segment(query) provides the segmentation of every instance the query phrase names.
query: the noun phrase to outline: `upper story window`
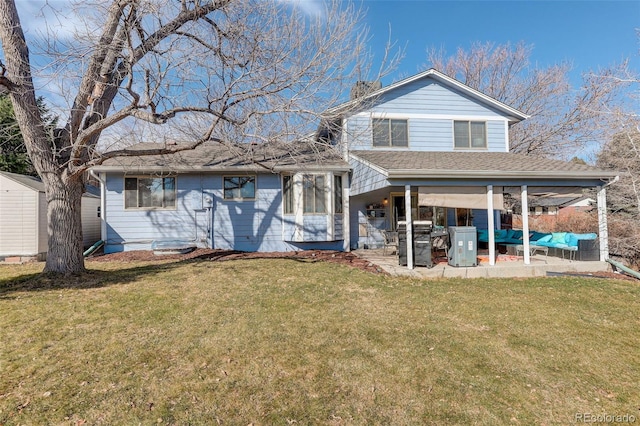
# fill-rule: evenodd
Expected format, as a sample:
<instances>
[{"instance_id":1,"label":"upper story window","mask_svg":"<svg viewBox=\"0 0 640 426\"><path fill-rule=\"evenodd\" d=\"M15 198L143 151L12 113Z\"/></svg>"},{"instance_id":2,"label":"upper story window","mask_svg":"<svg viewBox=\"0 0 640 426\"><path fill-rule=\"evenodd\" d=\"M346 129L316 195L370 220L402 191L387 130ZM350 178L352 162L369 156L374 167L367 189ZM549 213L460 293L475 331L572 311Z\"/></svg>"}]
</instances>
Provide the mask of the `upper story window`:
<instances>
[{"instance_id":1,"label":"upper story window","mask_svg":"<svg viewBox=\"0 0 640 426\"><path fill-rule=\"evenodd\" d=\"M373 147L408 147L408 124L407 120L399 119L373 119L372 123L373 133Z\"/></svg>"},{"instance_id":2,"label":"upper story window","mask_svg":"<svg viewBox=\"0 0 640 426\"><path fill-rule=\"evenodd\" d=\"M255 199L255 176L228 176L224 178L224 200L250 200Z\"/></svg>"},{"instance_id":3,"label":"upper story window","mask_svg":"<svg viewBox=\"0 0 640 426\"><path fill-rule=\"evenodd\" d=\"M485 122L465 121L454 121L454 148L487 148L486 124Z\"/></svg>"},{"instance_id":4,"label":"upper story window","mask_svg":"<svg viewBox=\"0 0 640 426\"><path fill-rule=\"evenodd\" d=\"M176 192L176 177L125 177L125 209L148 208L148 209L159 208L175 208Z\"/></svg>"}]
</instances>

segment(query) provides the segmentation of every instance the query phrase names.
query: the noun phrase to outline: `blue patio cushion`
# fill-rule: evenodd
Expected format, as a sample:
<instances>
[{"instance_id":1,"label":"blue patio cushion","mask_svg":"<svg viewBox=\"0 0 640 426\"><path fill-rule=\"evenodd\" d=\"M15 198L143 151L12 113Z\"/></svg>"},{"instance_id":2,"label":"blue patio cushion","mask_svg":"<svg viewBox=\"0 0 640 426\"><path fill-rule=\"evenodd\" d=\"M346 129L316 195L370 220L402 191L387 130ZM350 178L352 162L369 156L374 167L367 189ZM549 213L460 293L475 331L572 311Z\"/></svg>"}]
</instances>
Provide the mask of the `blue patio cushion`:
<instances>
[{"instance_id":1,"label":"blue patio cushion","mask_svg":"<svg viewBox=\"0 0 640 426\"><path fill-rule=\"evenodd\" d=\"M597 234L595 233L584 233L582 234L575 234L578 240L594 240L597 238Z\"/></svg>"},{"instance_id":2,"label":"blue patio cushion","mask_svg":"<svg viewBox=\"0 0 640 426\"><path fill-rule=\"evenodd\" d=\"M550 242L554 243L555 244L566 244L566 240L567 234L566 232L557 232L551 234L552 236Z\"/></svg>"},{"instance_id":3,"label":"blue patio cushion","mask_svg":"<svg viewBox=\"0 0 640 426\"><path fill-rule=\"evenodd\" d=\"M530 233L530 240L533 241L538 241L542 238L548 235L550 241L551 236L550 234L534 231Z\"/></svg>"},{"instance_id":4,"label":"blue patio cushion","mask_svg":"<svg viewBox=\"0 0 640 426\"><path fill-rule=\"evenodd\" d=\"M506 239L508 230L505 229L495 230L495 238L498 239Z\"/></svg>"},{"instance_id":5,"label":"blue patio cushion","mask_svg":"<svg viewBox=\"0 0 640 426\"><path fill-rule=\"evenodd\" d=\"M477 229L478 239L478 240L483 241L488 241L488 229Z\"/></svg>"},{"instance_id":6,"label":"blue patio cushion","mask_svg":"<svg viewBox=\"0 0 640 426\"><path fill-rule=\"evenodd\" d=\"M576 234L572 233L568 233L566 237L566 242L568 246L573 247L577 247L578 243L578 239Z\"/></svg>"},{"instance_id":7,"label":"blue patio cushion","mask_svg":"<svg viewBox=\"0 0 640 426\"><path fill-rule=\"evenodd\" d=\"M522 230L516 230L510 229L507 234L507 238L510 239L521 240L523 236L523 234Z\"/></svg>"},{"instance_id":8,"label":"blue patio cushion","mask_svg":"<svg viewBox=\"0 0 640 426\"><path fill-rule=\"evenodd\" d=\"M552 235L551 234L547 234L536 240L536 241L540 243L546 243L551 241L552 237Z\"/></svg>"}]
</instances>

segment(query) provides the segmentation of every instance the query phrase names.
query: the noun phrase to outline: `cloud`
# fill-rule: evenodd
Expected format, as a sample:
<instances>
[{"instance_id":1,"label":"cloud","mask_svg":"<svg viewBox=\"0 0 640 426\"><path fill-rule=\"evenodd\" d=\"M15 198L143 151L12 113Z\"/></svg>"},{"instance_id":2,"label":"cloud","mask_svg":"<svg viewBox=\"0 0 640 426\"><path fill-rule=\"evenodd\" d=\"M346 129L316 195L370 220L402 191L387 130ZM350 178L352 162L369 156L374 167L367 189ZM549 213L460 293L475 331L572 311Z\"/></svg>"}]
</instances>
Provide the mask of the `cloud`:
<instances>
[{"instance_id":1,"label":"cloud","mask_svg":"<svg viewBox=\"0 0 640 426\"><path fill-rule=\"evenodd\" d=\"M322 0L277 0L284 3L300 9L307 15L313 17L324 17L325 13L325 8L324 4Z\"/></svg>"},{"instance_id":2,"label":"cloud","mask_svg":"<svg viewBox=\"0 0 640 426\"><path fill-rule=\"evenodd\" d=\"M71 0L23 0L15 2L16 4L25 36L29 38L48 36L52 36L59 40L71 38L77 29L82 23L78 16L77 7Z\"/></svg>"}]
</instances>

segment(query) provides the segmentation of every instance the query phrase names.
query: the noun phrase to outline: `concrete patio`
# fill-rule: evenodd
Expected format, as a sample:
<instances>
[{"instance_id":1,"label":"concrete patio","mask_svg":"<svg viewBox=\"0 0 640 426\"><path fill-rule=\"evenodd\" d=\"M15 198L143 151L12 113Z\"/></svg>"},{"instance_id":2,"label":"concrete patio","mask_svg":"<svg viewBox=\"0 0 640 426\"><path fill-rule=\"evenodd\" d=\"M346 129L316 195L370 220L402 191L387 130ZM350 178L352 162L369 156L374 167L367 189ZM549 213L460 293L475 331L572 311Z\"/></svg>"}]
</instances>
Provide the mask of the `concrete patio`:
<instances>
[{"instance_id":1,"label":"concrete patio","mask_svg":"<svg viewBox=\"0 0 640 426\"><path fill-rule=\"evenodd\" d=\"M531 261L529 265L525 265L522 256L499 255L494 266L489 265L486 254L481 251L479 255L480 263L474 267L455 267L448 265L444 256L437 258L433 268L416 266L412 271L405 266L399 266L396 254L389 251L384 256L383 249L358 249L353 252L358 256L368 260L390 274L398 276L410 276L420 278L488 278L529 277L546 276L555 273L568 273L587 274L597 272L612 271L611 267L607 262L593 261L577 261L539 254L530 257Z\"/></svg>"}]
</instances>

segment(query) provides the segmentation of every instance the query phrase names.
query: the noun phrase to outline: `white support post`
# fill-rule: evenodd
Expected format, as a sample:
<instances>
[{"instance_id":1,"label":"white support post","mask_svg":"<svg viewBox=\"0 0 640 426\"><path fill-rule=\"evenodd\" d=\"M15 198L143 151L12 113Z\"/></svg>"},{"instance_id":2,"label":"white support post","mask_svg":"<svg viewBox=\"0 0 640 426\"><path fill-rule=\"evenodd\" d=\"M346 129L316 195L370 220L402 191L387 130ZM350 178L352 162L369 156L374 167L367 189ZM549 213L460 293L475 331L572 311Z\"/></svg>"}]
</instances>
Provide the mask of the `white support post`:
<instances>
[{"instance_id":1,"label":"white support post","mask_svg":"<svg viewBox=\"0 0 640 426\"><path fill-rule=\"evenodd\" d=\"M294 193L294 210L295 214L294 225L294 235L293 240L297 242L304 241L304 211L303 188L304 184L303 180L304 176L300 172L293 175L292 181Z\"/></svg>"},{"instance_id":2,"label":"white support post","mask_svg":"<svg viewBox=\"0 0 640 426\"><path fill-rule=\"evenodd\" d=\"M521 207L523 234L523 248L524 264L530 264L530 242L529 235L528 212L528 190L527 185L522 185L521 190Z\"/></svg>"},{"instance_id":3,"label":"white support post","mask_svg":"<svg viewBox=\"0 0 640 426\"><path fill-rule=\"evenodd\" d=\"M325 204L327 213L326 217L327 225L327 241L335 241L335 199L334 201L335 191L334 187L335 183L334 178L334 173L325 173L324 178L326 183L325 187L327 192L325 196Z\"/></svg>"},{"instance_id":4,"label":"white support post","mask_svg":"<svg viewBox=\"0 0 640 426\"><path fill-rule=\"evenodd\" d=\"M488 233L489 264L491 266L495 265L495 235L494 231L495 227L495 223L493 199L493 185L487 185L487 201Z\"/></svg>"},{"instance_id":5,"label":"white support post","mask_svg":"<svg viewBox=\"0 0 640 426\"><path fill-rule=\"evenodd\" d=\"M349 173L342 173L343 193L343 238L344 236L343 245L343 249L345 252L349 252L351 243L350 242L351 235L350 214L350 207L349 200L350 196L350 192Z\"/></svg>"},{"instance_id":6,"label":"white support post","mask_svg":"<svg viewBox=\"0 0 640 426\"><path fill-rule=\"evenodd\" d=\"M414 269L413 239L412 215L411 196L411 185L405 185L405 206L406 228L407 252L407 269Z\"/></svg>"},{"instance_id":7,"label":"white support post","mask_svg":"<svg viewBox=\"0 0 640 426\"><path fill-rule=\"evenodd\" d=\"M598 187L597 198L598 221L599 229L600 261L606 261L609 256L608 236L607 213L606 193L606 189L604 186Z\"/></svg>"}]
</instances>

